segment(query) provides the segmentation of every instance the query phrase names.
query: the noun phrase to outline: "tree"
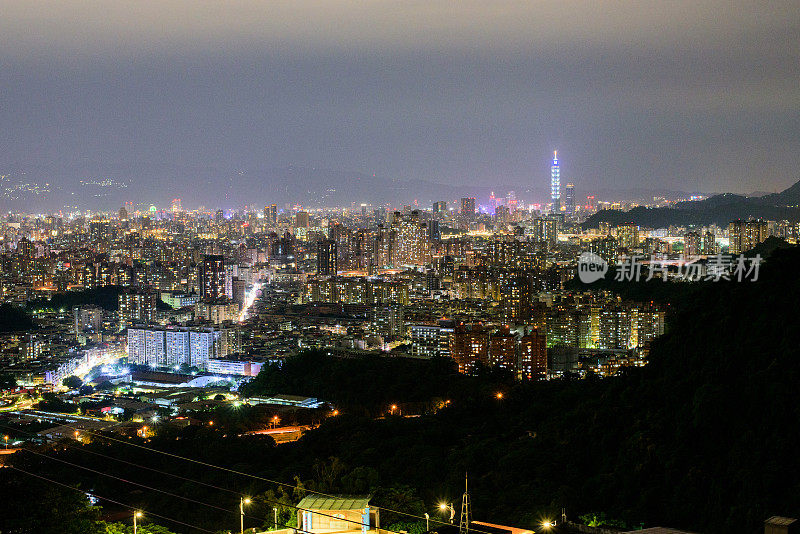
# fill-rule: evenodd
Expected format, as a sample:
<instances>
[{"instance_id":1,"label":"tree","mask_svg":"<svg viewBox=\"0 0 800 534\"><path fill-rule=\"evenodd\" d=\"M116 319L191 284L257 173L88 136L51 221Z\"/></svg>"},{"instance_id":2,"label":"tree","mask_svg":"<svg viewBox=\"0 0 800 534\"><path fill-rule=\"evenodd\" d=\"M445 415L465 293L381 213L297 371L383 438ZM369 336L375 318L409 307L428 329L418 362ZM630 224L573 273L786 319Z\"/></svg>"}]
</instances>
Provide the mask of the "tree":
<instances>
[{"instance_id":1,"label":"tree","mask_svg":"<svg viewBox=\"0 0 800 534\"><path fill-rule=\"evenodd\" d=\"M91 506L85 495L81 492L59 487L30 477L12 469L2 469L0 480L0 533L34 533L57 532L61 534L103 534L102 527L97 521L99 514L99 508Z\"/></svg>"},{"instance_id":2,"label":"tree","mask_svg":"<svg viewBox=\"0 0 800 534\"><path fill-rule=\"evenodd\" d=\"M103 534L133 534L133 526L118 522L112 523L100 522ZM137 534L175 534L163 526L151 523L140 524L140 522L137 526Z\"/></svg>"},{"instance_id":3,"label":"tree","mask_svg":"<svg viewBox=\"0 0 800 534\"><path fill-rule=\"evenodd\" d=\"M55 393L46 393L42 395L42 400L37 403L36 407L38 410L54 412L71 413L75 413L77 409L75 405L61 400Z\"/></svg>"},{"instance_id":4,"label":"tree","mask_svg":"<svg viewBox=\"0 0 800 534\"><path fill-rule=\"evenodd\" d=\"M83 385L83 381L78 377L73 375L63 379L62 384L66 387L70 389L75 389L79 388Z\"/></svg>"},{"instance_id":5,"label":"tree","mask_svg":"<svg viewBox=\"0 0 800 534\"><path fill-rule=\"evenodd\" d=\"M0 390L13 389L17 388L17 381L12 375L8 374L0 374Z\"/></svg>"}]
</instances>

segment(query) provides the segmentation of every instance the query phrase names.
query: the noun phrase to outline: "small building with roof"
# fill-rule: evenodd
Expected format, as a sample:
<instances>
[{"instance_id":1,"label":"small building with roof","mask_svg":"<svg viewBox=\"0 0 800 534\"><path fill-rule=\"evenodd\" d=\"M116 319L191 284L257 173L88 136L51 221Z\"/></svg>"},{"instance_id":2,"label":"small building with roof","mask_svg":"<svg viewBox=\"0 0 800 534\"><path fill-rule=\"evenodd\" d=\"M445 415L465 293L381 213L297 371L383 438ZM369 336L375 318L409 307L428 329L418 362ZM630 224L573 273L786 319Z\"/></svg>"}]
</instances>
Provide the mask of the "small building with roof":
<instances>
[{"instance_id":1,"label":"small building with roof","mask_svg":"<svg viewBox=\"0 0 800 534\"><path fill-rule=\"evenodd\" d=\"M800 523L797 519L777 516L773 516L765 521L765 534L792 534L800 532Z\"/></svg>"},{"instance_id":2,"label":"small building with roof","mask_svg":"<svg viewBox=\"0 0 800 534\"><path fill-rule=\"evenodd\" d=\"M298 524L301 530L308 533L319 534L348 533L376 531L380 528L379 510L370 506L369 501L371 496L347 496L343 495L331 496L310 495L302 499L298 505Z\"/></svg>"}]
</instances>

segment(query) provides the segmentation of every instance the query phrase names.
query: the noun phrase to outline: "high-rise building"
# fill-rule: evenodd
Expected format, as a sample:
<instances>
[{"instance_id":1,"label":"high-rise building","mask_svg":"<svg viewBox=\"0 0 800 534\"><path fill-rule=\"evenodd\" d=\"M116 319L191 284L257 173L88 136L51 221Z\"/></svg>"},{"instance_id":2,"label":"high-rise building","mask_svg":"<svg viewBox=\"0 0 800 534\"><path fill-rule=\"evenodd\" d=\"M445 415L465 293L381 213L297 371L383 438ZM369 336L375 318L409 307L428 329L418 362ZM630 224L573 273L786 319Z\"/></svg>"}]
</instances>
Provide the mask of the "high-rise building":
<instances>
[{"instance_id":1,"label":"high-rise building","mask_svg":"<svg viewBox=\"0 0 800 534\"><path fill-rule=\"evenodd\" d=\"M200 271L200 282L201 298L213 300L224 297L226 293L224 257L221 255L206 255L203 260Z\"/></svg>"},{"instance_id":2,"label":"high-rise building","mask_svg":"<svg viewBox=\"0 0 800 534\"><path fill-rule=\"evenodd\" d=\"M729 223L729 254L740 254L753 248L758 244L766 240L768 236L768 222L761 220L746 221L739 220Z\"/></svg>"},{"instance_id":3,"label":"high-rise building","mask_svg":"<svg viewBox=\"0 0 800 534\"><path fill-rule=\"evenodd\" d=\"M277 224L277 204L272 204L265 207L263 211L265 220L268 224L273 226Z\"/></svg>"},{"instance_id":4,"label":"high-rise building","mask_svg":"<svg viewBox=\"0 0 800 534\"><path fill-rule=\"evenodd\" d=\"M470 218L475 216L476 210L476 205L474 197L467 197L465 198L461 198L461 215L465 216Z\"/></svg>"},{"instance_id":5,"label":"high-rise building","mask_svg":"<svg viewBox=\"0 0 800 534\"><path fill-rule=\"evenodd\" d=\"M245 302L247 289L247 281L243 278L236 277L232 277L231 282L231 298L234 303L239 306L239 308L243 307Z\"/></svg>"},{"instance_id":6,"label":"high-rise building","mask_svg":"<svg viewBox=\"0 0 800 534\"><path fill-rule=\"evenodd\" d=\"M403 305L391 304L387 305L375 306L370 309L368 314L369 318L369 332L389 338L397 338L405 336L404 309Z\"/></svg>"},{"instance_id":7,"label":"high-rise building","mask_svg":"<svg viewBox=\"0 0 800 534\"><path fill-rule=\"evenodd\" d=\"M472 373L479 363L484 365L488 365L489 333L481 324L471 324L469 325L459 325L455 329L452 355L458 367L459 372L466 373Z\"/></svg>"},{"instance_id":8,"label":"high-rise building","mask_svg":"<svg viewBox=\"0 0 800 534\"><path fill-rule=\"evenodd\" d=\"M208 300L197 302L194 306L194 318L198 321L210 322L214 324L221 324L227 321L237 321L240 309L240 304L227 299L218 299L213 301Z\"/></svg>"},{"instance_id":9,"label":"high-rise building","mask_svg":"<svg viewBox=\"0 0 800 534\"><path fill-rule=\"evenodd\" d=\"M510 219L510 211L508 206L503 205L495 207L495 217L498 223L504 224L508 224Z\"/></svg>"},{"instance_id":10,"label":"high-rise building","mask_svg":"<svg viewBox=\"0 0 800 534\"><path fill-rule=\"evenodd\" d=\"M701 252L701 237L699 233L695 232L689 232L684 235L684 254L687 256L698 256Z\"/></svg>"},{"instance_id":11,"label":"high-rise building","mask_svg":"<svg viewBox=\"0 0 800 534\"><path fill-rule=\"evenodd\" d=\"M509 371L514 373L516 365L516 336L510 332L509 327L504 327L491 333L489 340L488 357L488 361L489 365Z\"/></svg>"},{"instance_id":12,"label":"high-rise building","mask_svg":"<svg viewBox=\"0 0 800 534\"><path fill-rule=\"evenodd\" d=\"M444 201L433 202L433 212L435 215L444 214L447 212L447 203Z\"/></svg>"},{"instance_id":13,"label":"high-rise building","mask_svg":"<svg viewBox=\"0 0 800 534\"><path fill-rule=\"evenodd\" d=\"M716 237L714 233L707 231L703 236L702 253L708 255L712 255L717 254Z\"/></svg>"},{"instance_id":14,"label":"high-rise building","mask_svg":"<svg viewBox=\"0 0 800 534\"><path fill-rule=\"evenodd\" d=\"M427 222L428 235L428 239L432 241L437 241L441 239L440 225L438 220L432 219Z\"/></svg>"},{"instance_id":15,"label":"high-rise building","mask_svg":"<svg viewBox=\"0 0 800 534\"><path fill-rule=\"evenodd\" d=\"M534 327L531 331L522 336L519 342L519 350L517 370L517 374L520 379L534 380L546 378L547 370L547 359L546 336Z\"/></svg>"},{"instance_id":16,"label":"high-rise building","mask_svg":"<svg viewBox=\"0 0 800 534\"><path fill-rule=\"evenodd\" d=\"M454 326L452 321L443 320L434 325L425 324L415 325L411 325L410 332L412 349L412 354L416 356L431 357L441 356L446 357L450 356L454 333Z\"/></svg>"},{"instance_id":17,"label":"high-rise building","mask_svg":"<svg viewBox=\"0 0 800 534\"><path fill-rule=\"evenodd\" d=\"M153 323L156 319L156 294L151 292L126 291L118 295L118 309L119 325L120 331L133 324L142 323Z\"/></svg>"},{"instance_id":18,"label":"high-rise building","mask_svg":"<svg viewBox=\"0 0 800 534\"><path fill-rule=\"evenodd\" d=\"M89 305L86 305L73 308L74 324L75 335L78 335L87 332L91 332L96 333L101 331L104 317L104 310L97 306Z\"/></svg>"},{"instance_id":19,"label":"high-rise building","mask_svg":"<svg viewBox=\"0 0 800 534\"><path fill-rule=\"evenodd\" d=\"M628 249L635 249L639 244L639 227L632 223L626 223L617 226L615 230L618 242L620 247Z\"/></svg>"},{"instance_id":20,"label":"high-rise building","mask_svg":"<svg viewBox=\"0 0 800 534\"><path fill-rule=\"evenodd\" d=\"M130 363L155 367L172 367L184 364L202 369L207 368L209 359L222 357L238 351L240 343L238 329L233 328L187 327L155 327L151 328L128 328L128 358Z\"/></svg>"},{"instance_id":21,"label":"high-rise building","mask_svg":"<svg viewBox=\"0 0 800 534\"><path fill-rule=\"evenodd\" d=\"M557 151L554 151L554 155L551 166L551 191L552 211L560 211L561 196L560 169L559 161L557 157Z\"/></svg>"},{"instance_id":22,"label":"high-rise building","mask_svg":"<svg viewBox=\"0 0 800 534\"><path fill-rule=\"evenodd\" d=\"M296 219L295 228L308 228L310 224L310 217L308 212L302 211L298 211L296 215Z\"/></svg>"},{"instance_id":23,"label":"high-rise building","mask_svg":"<svg viewBox=\"0 0 800 534\"><path fill-rule=\"evenodd\" d=\"M317 274L322 275L337 275L337 242L334 240L320 240L317 245Z\"/></svg>"},{"instance_id":24,"label":"high-rise building","mask_svg":"<svg viewBox=\"0 0 800 534\"><path fill-rule=\"evenodd\" d=\"M392 227L395 231L395 246L393 250L395 256L392 262L395 266L408 264L421 265L427 263L429 254L428 231L426 223L422 222L419 210L414 210L408 215L396 212Z\"/></svg>"},{"instance_id":25,"label":"high-rise building","mask_svg":"<svg viewBox=\"0 0 800 534\"><path fill-rule=\"evenodd\" d=\"M546 218L537 218L534 222L534 241L538 243L546 243L550 247L555 246L558 236L558 220L548 217Z\"/></svg>"},{"instance_id":26,"label":"high-rise building","mask_svg":"<svg viewBox=\"0 0 800 534\"><path fill-rule=\"evenodd\" d=\"M574 183L567 183L565 189L565 195L564 193L565 201L565 211L567 215L574 215L576 210L575 198Z\"/></svg>"}]
</instances>

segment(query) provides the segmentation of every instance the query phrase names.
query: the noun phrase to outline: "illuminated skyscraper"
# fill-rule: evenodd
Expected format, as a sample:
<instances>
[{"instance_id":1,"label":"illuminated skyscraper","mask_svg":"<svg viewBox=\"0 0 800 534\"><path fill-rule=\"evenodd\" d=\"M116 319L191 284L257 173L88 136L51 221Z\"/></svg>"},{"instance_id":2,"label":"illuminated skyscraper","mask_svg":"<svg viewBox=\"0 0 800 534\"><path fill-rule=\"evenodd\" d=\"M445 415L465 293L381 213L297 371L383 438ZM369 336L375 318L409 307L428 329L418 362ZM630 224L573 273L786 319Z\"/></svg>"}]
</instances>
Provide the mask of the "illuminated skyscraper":
<instances>
[{"instance_id":1,"label":"illuminated skyscraper","mask_svg":"<svg viewBox=\"0 0 800 534\"><path fill-rule=\"evenodd\" d=\"M310 224L310 217L308 212L302 211L298 211L296 215L296 221L295 228L308 228Z\"/></svg>"},{"instance_id":2,"label":"illuminated skyscraper","mask_svg":"<svg viewBox=\"0 0 800 534\"><path fill-rule=\"evenodd\" d=\"M322 240L317 245L317 273L321 275L337 275L337 242L333 240Z\"/></svg>"},{"instance_id":3,"label":"illuminated skyscraper","mask_svg":"<svg viewBox=\"0 0 800 534\"><path fill-rule=\"evenodd\" d=\"M684 235L684 254L688 256L696 256L700 254L701 250L701 235L697 232L689 232Z\"/></svg>"},{"instance_id":4,"label":"illuminated skyscraper","mask_svg":"<svg viewBox=\"0 0 800 534\"><path fill-rule=\"evenodd\" d=\"M574 215L576 207L575 201L574 184L570 183L567 183L565 189L565 211L567 215Z\"/></svg>"},{"instance_id":5,"label":"illuminated skyscraper","mask_svg":"<svg viewBox=\"0 0 800 534\"><path fill-rule=\"evenodd\" d=\"M225 296L225 274L224 259L222 255L206 255L200 267L201 298L212 300Z\"/></svg>"},{"instance_id":6,"label":"illuminated skyscraper","mask_svg":"<svg viewBox=\"0 0 800 534\"><path fill-rule=\"evenodd\" d=\"M551 166L551 200L553 205L552 208L553 211L559 211L560 209L561 194L560 187L560 168L557 156L557 151L554 151L554 157Z\"/></svg>"},{"instance_id":7,"label":"illuminated skyscraper","mask_svg":"<svg viewBox=\"0 0 800 534\"><path fill-rule=\"evenodd\" d=\"M468 197L464 198L461 198L461 215L471 218L475 216L476 210L476 205L474 197Z\"/></svg>"},{"instance_id":8,"label":"illuminated skyscraper","mask_svg":"<svg viewBox=\"0 0 800 534\"><path fill-rule=\"evenodd\" d=\"M760 220L745 221L737 220L729 223L729 254L740 254L751 249L760 243L766 240L769 234L767 222Z\"/></svg>"},{"instance_id":9,"label":"illuminated skyscraper","mask_svg":"<svg viewBox=\"0 0 800 534\"><path fill-rule=\"evenodd\" d=\"M271 205L267 206L266 205L263 211L264 217L267 223L267 224L274 225L277 223L277 207L276 203Z\"/></svg>"}]
</instances>

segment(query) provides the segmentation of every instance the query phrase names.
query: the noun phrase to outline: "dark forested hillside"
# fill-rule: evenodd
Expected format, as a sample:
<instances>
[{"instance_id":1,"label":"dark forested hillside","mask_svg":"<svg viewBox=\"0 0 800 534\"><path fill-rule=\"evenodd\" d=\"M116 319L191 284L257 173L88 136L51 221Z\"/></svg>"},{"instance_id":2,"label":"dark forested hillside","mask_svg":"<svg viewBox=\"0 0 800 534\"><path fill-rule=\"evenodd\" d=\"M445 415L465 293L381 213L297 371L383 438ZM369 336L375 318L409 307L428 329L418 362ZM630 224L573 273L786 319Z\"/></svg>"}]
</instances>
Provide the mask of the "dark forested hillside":
<instances>
[{"instance_id":1,"label":"dark forested hillside","mask_svg":"<svg viewBox=\"0 0 800 534\"><path fill-rule=\"evenodd\" d=\"M673 225L683 226L688 225L706 225L710 224L725 225L735 219L761 218L772 220L788 220L793 222L800 221L800 181L798 183L780 193L771 194L760 197L746 197L730 194L717 195L701 201L684 202L678 203L671 207L656 208L638 207L628 211L614 210L603 210L593 215L583 223L583 228L597 228L599 223L606 222L613 225L631 223L650 228L663 228Z\"/></svg>"}]
</instances>

